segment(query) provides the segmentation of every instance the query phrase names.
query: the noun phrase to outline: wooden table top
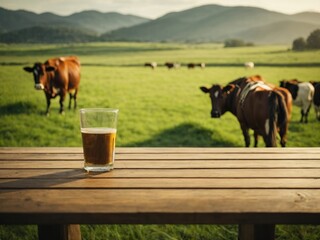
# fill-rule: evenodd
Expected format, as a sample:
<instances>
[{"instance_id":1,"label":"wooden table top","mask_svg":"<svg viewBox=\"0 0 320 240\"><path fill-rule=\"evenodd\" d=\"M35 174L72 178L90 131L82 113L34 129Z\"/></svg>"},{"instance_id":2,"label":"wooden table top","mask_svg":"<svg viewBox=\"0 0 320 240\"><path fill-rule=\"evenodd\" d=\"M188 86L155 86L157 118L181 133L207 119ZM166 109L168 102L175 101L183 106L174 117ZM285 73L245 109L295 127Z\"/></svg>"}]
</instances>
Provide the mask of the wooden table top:
<instances>
[{"instance_id":1,"label":"wooden table top","mask_svg":"<svg viewBox=\"0 0 320 240\"><path fill-rule=\"evenodd\" d=\"M0 224L121 224L160 224L164 223L187 224L320 224L320 148L116 148L115 170L109 172L96 174L86 173L83 169L83 157L82 148L0 148Z\"/></svg>"}]
</instances>

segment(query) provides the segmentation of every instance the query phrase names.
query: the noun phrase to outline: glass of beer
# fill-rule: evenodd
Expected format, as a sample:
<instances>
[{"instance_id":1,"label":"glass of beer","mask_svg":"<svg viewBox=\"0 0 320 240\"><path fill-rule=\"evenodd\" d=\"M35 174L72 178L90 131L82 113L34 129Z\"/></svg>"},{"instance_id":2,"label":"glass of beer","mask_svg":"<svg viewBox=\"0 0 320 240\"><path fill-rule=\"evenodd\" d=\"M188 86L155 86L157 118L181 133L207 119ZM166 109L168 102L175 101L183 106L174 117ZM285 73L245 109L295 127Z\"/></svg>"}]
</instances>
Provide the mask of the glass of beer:
<instances>
[{"instance_id":1,"label":"glass of beer","mask_svg":"<svg viewBox=\"0 0 320 240\"><path fill-rule=\"evenodd\" d=\"M104 172L109 171L113 169L115 154L115 143L116 139L117 125L118 109L104 108L85 108L80 110L80 122L82 138L84 157L84 169L89 172Z\"/></svg>"}]
</instances>

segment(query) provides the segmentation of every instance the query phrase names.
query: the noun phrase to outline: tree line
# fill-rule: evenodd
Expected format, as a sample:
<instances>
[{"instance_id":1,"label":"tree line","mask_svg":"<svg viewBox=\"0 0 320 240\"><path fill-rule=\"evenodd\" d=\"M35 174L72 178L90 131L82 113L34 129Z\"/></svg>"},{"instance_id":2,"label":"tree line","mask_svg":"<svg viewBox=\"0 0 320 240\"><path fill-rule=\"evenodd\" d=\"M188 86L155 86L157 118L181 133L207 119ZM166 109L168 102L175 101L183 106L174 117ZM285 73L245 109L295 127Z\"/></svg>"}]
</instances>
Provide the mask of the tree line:
<instances>
[{"instance_id":1,"label":"tree line","mask_svg":"<svg viewBox=\"0 0 320 240\"><path fill-rule=\"evenodd\" d=\"M301 51L309 49L320 49L320 29L317 29L310 33L310 35L305 39L302 37L300 37L294 40L292 44L292 49L297 51Z\"/></svg>"},{"instance_id":2,"label":"tree line","mask_svg":"<svg viewBox=\"0 0 320 240\"><path fill-rule=\"evenodd\" d=\"M300 37L294 40L292 44L292 50L299 51L301 51L309 49L320 49L320 29L317 29L310 33L310 34L306 39L302 37ZM224 46L225 48L232 47L237 47L254 46L254 44L250 42L246 42L240 39L229 39L224 41Z\"/></svg>"}]
</instances>

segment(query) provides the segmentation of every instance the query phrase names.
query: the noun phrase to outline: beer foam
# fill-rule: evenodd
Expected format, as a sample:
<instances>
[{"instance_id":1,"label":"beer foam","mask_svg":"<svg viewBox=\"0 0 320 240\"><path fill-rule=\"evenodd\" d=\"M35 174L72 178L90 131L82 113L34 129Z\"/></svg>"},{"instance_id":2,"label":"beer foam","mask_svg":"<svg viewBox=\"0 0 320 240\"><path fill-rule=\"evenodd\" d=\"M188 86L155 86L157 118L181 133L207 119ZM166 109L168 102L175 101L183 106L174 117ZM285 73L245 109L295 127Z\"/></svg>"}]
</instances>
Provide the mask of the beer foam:
<instances>
[{"instance_id":1,"label":"beer foam","mask_svg":"<svg viewBox=\"0 0 320 240\"><path fill-rule=\"evenodd\" d=\"M84 133L99 134L114 133L116 133L117 129L113 128L81 128L81 132Z\"/></svg>"}]
</instances>

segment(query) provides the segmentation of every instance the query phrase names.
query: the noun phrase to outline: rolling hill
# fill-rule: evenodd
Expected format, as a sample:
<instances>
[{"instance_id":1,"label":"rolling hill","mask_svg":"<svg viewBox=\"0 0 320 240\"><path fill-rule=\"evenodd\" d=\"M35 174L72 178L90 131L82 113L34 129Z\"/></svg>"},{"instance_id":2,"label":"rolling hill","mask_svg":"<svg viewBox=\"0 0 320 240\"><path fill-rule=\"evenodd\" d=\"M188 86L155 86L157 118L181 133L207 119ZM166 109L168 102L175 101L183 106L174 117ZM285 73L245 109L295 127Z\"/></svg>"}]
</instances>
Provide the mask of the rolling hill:
<instances>
[{"instance_id":1,"label":"rolling hill","mask_svg":"<svg viewBox=\"0 0 320 240\"><path fill-rule=\"evenodd\" d=\"M117 29L123 27L127 27L142 23L149 21L149 19L131 15L125 15L113 12L104 13L96 11L85 11L66 16L61 16L51 13L46 13L38 14L23 10L14 11L0 8L0 31L3 33L15 31L38 26L47 27L61 27L81 29L83 31L87 31L91 34L99 35L108 31Z\"/></svg>"},{"instance_id":2,"label":"rolling hill","mask_svg":"<svg viewBox=\"0 0 320 240\"><path fill-rule=\"evenodd\" d=\"M320 28L320 13L314 12L306 12L290 15L258 8L241 6L231 7L211 4L193 8L178 12L172 12L154 20L144 18L132 15L125 15L114 12L104 13L97 11L85 11L66 16L61 16L51 13L38 14L22 10L13 11L0 8L0 41L9 43L18 42L68 42L107 41L123 41L186 42L222 42L228 39L239 39L257 44L291 44L293 40L299 37L306 37L314 30Z\"/></svg>"},{"instance_id":3,"label":"rolling hill","mask_svg":"<svg viewBox=\"0 0 320 240\"><path fill-rule=\"evenodd\" d=\"M263 26L254 28L238 33L237 36L240 39L247 41L252 41L254 38L254 42L259 43L266 43L270 44L283 43L292 43L294 39L301 37L307 38L311 32L320 27L319 24L314 24L302 22L294 21L281 21L273 23Z\"/></svg>"},{"instance_id":4,"label":"rolling hill","mask_svg":"<svg viewBox=\"0 0 320 240\"><path fill-rule=\"evenodd\" d=\"M129 27L131 26L140 24L144 22L149 21L149 19L144 18L132 15L124 15L119 13L113 12L104 13L96 11L84 11L82 12L73 14L69 16L65 17L66 20L74 24L78 23L80 25L84 28L93 30L100 34L108 32L117 29L125 27Z\"/></svg>"},{"instance_id":5,"label":"rolling hill","mask_svg":"<svg viewBox=\"0 0 320 240\"><path fill-rule=\"evenodd\" d=\"M105 34L101 37L105 40L147 41L164 41L203 42L214 41L219 42L232 38L248 40L255 43L291 43L296 37L307 37L310 32L315 29L320 28L320 13L310 12L306 12L293 15L289 15L253 7L229 7L217 5L206 5L179 12L170 13L155 20L127 28L118 29Z\"/></svg>"}]
</instances>

